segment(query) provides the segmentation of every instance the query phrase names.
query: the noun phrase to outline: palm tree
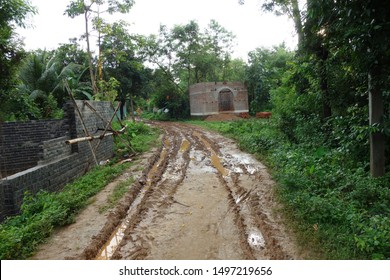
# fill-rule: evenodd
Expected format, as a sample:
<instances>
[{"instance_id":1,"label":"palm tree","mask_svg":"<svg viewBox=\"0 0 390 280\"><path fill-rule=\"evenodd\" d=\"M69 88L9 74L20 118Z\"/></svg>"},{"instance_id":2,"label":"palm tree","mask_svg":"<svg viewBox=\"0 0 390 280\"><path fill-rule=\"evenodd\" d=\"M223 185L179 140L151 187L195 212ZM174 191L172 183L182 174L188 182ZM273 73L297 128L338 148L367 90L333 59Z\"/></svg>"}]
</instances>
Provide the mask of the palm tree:
<instances>
[{"instance_id":1,"label":"palm tree","mask_svg":"<svg viewBox=\"0 0 390 280\"><path fill-rule=\"evenodd\" d=\"M30 54L24 62L19 72L19 79L21 83L18 88L20 93L28 96L37 106L40 109L42 118L51 118L56 116L59 112L58 103L62 103L66 98L67 94L64 81L66 79L70 85L72 91L76 98L83 99L91 99L91 87L89 83L80 81L86 70L82 65L71 63L65 66L58 61L54 53L43 51Z\"/></svg>"},{"instance_id":2,"label":"palm tree","mask_svg":"<svg viewBox=\"0 0 390 280\"><path fill-rule=\"evenodd\" d=\"M92 90L91 83L88 81L82 81L82 79L89 67L83 67L79 65L74 64L69 68L74 68L67 72L66 78L64 74L59 76L62 78L61 86L62 90L65 90L65 79L66 79L73 95L75 99L84 100L92 100L93 98L91 92L92 94Z\"/></svg>"}]
</instances>

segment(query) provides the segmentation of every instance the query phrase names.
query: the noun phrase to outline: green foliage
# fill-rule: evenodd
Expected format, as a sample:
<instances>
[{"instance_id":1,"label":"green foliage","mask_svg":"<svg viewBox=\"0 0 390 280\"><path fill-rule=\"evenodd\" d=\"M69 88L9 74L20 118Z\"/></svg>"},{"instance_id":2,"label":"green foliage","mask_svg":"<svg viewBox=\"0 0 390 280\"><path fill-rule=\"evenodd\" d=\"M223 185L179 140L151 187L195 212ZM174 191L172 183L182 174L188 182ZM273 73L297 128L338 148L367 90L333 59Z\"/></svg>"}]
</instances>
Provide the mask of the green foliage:
<instances>
[{"instance_id":1,"label":"green foliage","mask_svg":"<svg viewBox=\"0 0 390 280\"><path fill-rule=\"evenodd\" d=\"M0 119L6 121L26 121L32 119L41 119L42 117L40 109L37 106L32 99L28 98L30 96L18 94L14 89L8 97L7 100L2 103L2 109L0 113Z\"/></svg>"},{"instance_id":2,"label":"green foliage","mask_svg":"<svg viewBox=\"0 0 390 280\"><path fill-rule=\"evenodd\" d=\"M98 94L94 96L94 99L100 101L109 101L114 102L118 94L118 88L120 87L120 83L113 77L112 77L107 81L102 80L98 82L98 85L100 90Z\"/></svg>"},{"instance_id":3,"label":"green foliage","mask_svg":"<svg viewBox=\"0 0 390 280\"><path fill-rule=\"evenodd\" d=\"M153 78L152 86L155 90L151 95L151 102L154 107L158 108L163 111L168 111L164 116L164 113L155 114L154 117L162 119L166 117L173 119L187 118L190 115L188 94L184 93L181 88L178 87L168 79L166 78L167 74L160 69L155 71Z\"/></svg>"},{"instance_id":4,"label":"green foliage","mask_svg":"<svg viewBox=\"0 0 390 280\"><path fill-rule=\"evenodd\" d=\"M328 259L390 259L389 243L390 213L390 175L380 179L371 178L366 172L367 161L356 154L361 150L354 150L365 137L365 129L361 130L359 126L355 127L347 127L339 123L339 128L344 127L344 131L335 131L329 134L329 142L325 140L325 133L318 124L319 118L314 116L303 120L296 119L299 124L294 131L297 143L292 143L279 129L278 121L251 120L225 123L192 122L218 131L236 139L242 149L257 154L269 164L274 171L274 176L278 183L277 191L286 208L286 214L295 226L300 234L299 238L307 243L302 246L309 248L316 257ZM356 123L360 122L352 118L360 118L359 108L352 108L349 112L349 118ZM361 139L354 139L361 133ZM319 131L320 135L312 138ZM306 122L307 127L301 123ZM328 120L338 122L340 120ZM312 127L314 132L309 131Z\"/></svg>"},{"instance_id":5,"label":"green foliage","mask_svg":"<svg viewBox=\"0 0 390 280\"><path fill-rule=\"evenodd\" d=\"M68 16L72 18L76 17L85 13L97 12L94 10L94 6L98 6L102 8L105 8L108 13L111 14L118 12L123 13L128 13L134 3L134 0L111 0L107 1L101 0L74 0L68 5L65 12ZM98 10L100 9L95 9Z\"/></svg>"},{"instance_id":6,"label":"green foliage","mask_svg":"<svg viewBox=\"0 0 390 280\"><path fill-rule=\"evenodd\" d=\"M78 99L91 99L91 95L92 91L90 83L85 81L85 73L87 68L81 64L75 64L78 62L85 64L85 54L75 45L63 45L56 51L45 51L39 50L32 52L25 57L21 63L17 74L18 82L11 91L1 96L5 99L2 104L4 115L2 118L7 121L18 120L57 118L62 118L63 113L61 107L69 96L65 88L65 80L67 81L74 96Z\"/></svg>"},{"instance_id":7,"label":"green foliage","mask_svg":"<svg viewBox=\"0 0 390 280\"><path fill-rule=\"evenodd\" d=\"M118 135L115 139L115 143L118 155L121 156L127 155L135 153L140 153L148 151L151 147L155 145L158 137L159 132L147 125L142 122L135 122L125 121L124 123L127 127L124 134ZM120 129L119 123L114 123L113 129Z\"/></svg>"},{"instance_id":8,"label":"green foliage","mask_svg":"<svg viewBox=\"0 0 390 280\"><path fill-rule=\"evenodd\" d=\"M246 77L248 85L248 92L250 99L249 101L250 105L250 111L253 113L260 112L269 109L271 105L270 102L270 94L271 90L277 87L281 84L284 72L288 70L289 66L288 65L289 61L291 61L293 53L288 51L284 45L281 45L272 49L272 50L264 48L258 48L254 51L251 51L248 55L248 65L246 71Z\"/></svg>"},{"instance_id":9,"label":"green foliage","mask_svg":"<svg viewBox=\"0 0 390 280\"><path fill-rule=\"evenodd\" d=\"M356 105L348 108L344 115L336 116L329 119L327 125L332 128L329 134L328 141L330 146L332 146L336 148L348 158L352 161L359 162L363 162L367 163L369 160L369 135L372 129L369 125L367 117L368 113L368 107L358 107Z\"/></svg>"},{"instance_id":10,"label":"green foliage","mask_svg":"<svg viewBox=\"0 0 390 280\"><path fill-rule=\"evenodd\" d=\"M19 78L21 82L18 88L18 94L21 95L28 96L40 111L40 118L55 118L61 116L61 110L58 101L63 100L65 93L63 82L64 79L74 74L77 69L77 65L71 64L64 66L60 65L56 59L55 54L44 51L31 53L25 60L22 66L19 70Z\"/></svg>"},{"instance_id":11,"label":"green foliage","mask_svg":"<svg viewBox=\"0 0 390 280\"><path fill-rule=\"evenodd\" d=\"M64 190L58 193L50 193L43 191L38 192L35 196L30 194L26 194L21 210L20 215L9 218L0 225L0 238L2 241L0 245L0 259L25 259L32 255L37 246L45 240L51 233L54 227L68 224L73 222L76 214L88 203L88 199L94 195L108 183L125 169L127 165L97 167L84 176L78 179L74 182L65 186Z\"/></svg>"},{"instance_id":12,"label":"green foliage","mask_svg":"<svg viewBox=\"0 0 390 280\"><path fill-rule=\"evenodd\" d=\"M368 221L363 222L358 225L359 233L354 236L357 248L363 252L369 255L373 259L386 259L390 254L390 220L388 216L380 215L377 215L370 217Z\"/></svg>"},{"instance_id":13,"label":"green foliage","mask_svg":"<svg viewBox=\"0 0 390 280\"><path fill-rule=\"evenodd\" d=\"M24 28L26 27L25 20L28 16L36 12L35 8L31 6L30 1L20 0L0 1L0 121L11 119L18 116L18 113L10 116L15 106L14 89L17 82L16 77L17 70L20 63L25 54L22 47L22 42L14 31L18 26Z\"/></svg>"}]
</instances>

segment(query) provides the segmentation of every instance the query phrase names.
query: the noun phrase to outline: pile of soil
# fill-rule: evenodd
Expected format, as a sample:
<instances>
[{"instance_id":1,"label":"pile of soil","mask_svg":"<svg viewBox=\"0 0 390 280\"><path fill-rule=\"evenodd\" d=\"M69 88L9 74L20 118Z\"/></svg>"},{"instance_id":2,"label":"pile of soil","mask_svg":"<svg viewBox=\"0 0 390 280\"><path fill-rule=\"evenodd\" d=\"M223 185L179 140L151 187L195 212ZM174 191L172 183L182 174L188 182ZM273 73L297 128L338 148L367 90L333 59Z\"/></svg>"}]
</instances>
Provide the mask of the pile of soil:
<instances>
[{"instance_id":1,"label":"pile of soil","mask_svg":"<svg viewBox=\"0 0 390 280\"><path fill-rule=\"evenodd\" d=\"M231 121L239 120L243 119L234 114L230 113L223 113L221 114L211 115L206 118L205 121Z\"/></svg>"}]
</instances>

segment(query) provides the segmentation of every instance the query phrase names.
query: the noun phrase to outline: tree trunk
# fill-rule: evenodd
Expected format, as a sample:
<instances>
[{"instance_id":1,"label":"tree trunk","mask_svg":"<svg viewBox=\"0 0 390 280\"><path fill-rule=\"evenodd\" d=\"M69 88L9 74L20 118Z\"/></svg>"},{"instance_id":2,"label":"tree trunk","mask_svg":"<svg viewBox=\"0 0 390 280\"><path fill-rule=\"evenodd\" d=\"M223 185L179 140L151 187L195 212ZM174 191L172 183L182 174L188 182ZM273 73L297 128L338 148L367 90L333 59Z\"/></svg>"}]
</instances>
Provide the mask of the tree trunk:
<instances>
[{"instance_id":1,"label":"tree trunk","mask_svg":"<svg viewBox=\"0 0 390 280\"><path fill-rule=\"evenodd\" d=\"M133 95L131 93L130 96L130 100L131 114L133 122L135 122L134 107L133 99Z\"/></svg>"},{"instance_id":2,"label":"tree trunk","mask_svg":"<svg viewBox=\"0 0 390 280\"><path fill-rule=\"evenodd\" d=\"M123 120L124 118L124 108L126 101L127 100L121 100L120 111L120 119Z\"/></svg>"},{"instance_id":3,"label":"tree trunk","mask_svg":"<svg viewBox=\"0 0 390 280\"><path fill-rule=\"evenodd\" d=\"M379 81L381 76L381 65L375 65L369 70L368 79L369 105L369 122L370 126L375 125L379 125L383 124L384 107L383 102L383 97L381 92L380 85ZM371 132L370 137L370 169L372 177L379 177L384 176L385 172L385 135L381 132Z\"/></svg>"},{"instance_id":4,"label":"tree trunk","mask_svg":"<svg viewBox=\"0 0 390 280\"><path fill-rule=\"evenodd\" d=\"M302 48L304 36L303 31L303 27L300 9L299 7L298 0L291 0L292 14L293 19L298 38L298 50L300 50Z\"/></svg>"},{"instance_id":5,"label":"tree trunk","mask_svg":"<svg viewBox=\"0 0 390 280\"><path fill-rule=\"evenodd\" d=\"M96 84L93 67L93 64L92 59L93 61L92 54L90 48L89 34L88 17L88 9L86 9L84 15L85 19L86 37L87 46L89 69L92 87L93 93L93 95L96 95L98 92L98 88L97 90Z\"/></svg>"},{"instance_id":6,"label":"tree trunk","mask_svg":"<svg viewBox=\"0 0 390 280\"><path fill-rule=\"evenodd\" d=\"M98 65L97 76L96 80L100 82L103 80L103 67L102 56L101 39L102 39L101 32L100 12L100 6L98 6L98 23L97 27L98 33ZM98 86L100 86L99 83Z\"/></svg>"}]
</instances>

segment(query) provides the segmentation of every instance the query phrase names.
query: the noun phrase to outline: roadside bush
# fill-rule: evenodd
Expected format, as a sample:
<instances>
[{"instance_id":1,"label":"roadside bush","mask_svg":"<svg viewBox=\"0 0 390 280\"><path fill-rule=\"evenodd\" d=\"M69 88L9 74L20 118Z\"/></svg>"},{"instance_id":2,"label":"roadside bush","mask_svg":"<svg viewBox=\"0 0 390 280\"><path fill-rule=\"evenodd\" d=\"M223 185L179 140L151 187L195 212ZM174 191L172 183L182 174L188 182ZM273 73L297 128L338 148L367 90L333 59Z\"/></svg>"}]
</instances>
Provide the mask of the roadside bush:
<instances>
[{"instance_id":1,"label":"roadside bush","mask_svg":"<svg viewBox=\"0 0 390 280\"><path fill-rule=\"evenodd\" d=\"M373 215L369 219L358 224L359 233L355 234L354 238L357 247L361 252L365 253L373 259L389 259L390 253L390 221L389 216L381 215Z\"/></svg>"},{"instance_id":2,"label":"roadside bush","mask_svg":"<svg viewBox=\"0 0 390 280\"><path fill-rule=\"evenodd\" d=\"M280 125L274 120L270 122L261 120L254 120L225 123L213 123L205 122L201 125L217 130L237 140L241 148L249 152L258 154L265 159L273 171L273 175L278 183L277 194L285 206L286 214L299 232L299 239L305 240L304 246L312 251L313 256L324 259L390 259L390 244L389 240L390 218L390 174L380 179L370 177L367 170L367 161L360 156L363 149L357 147L366 141L366 127L362 126L349 127L345 124L339 124L346 119L330 119L331 126L338 126L330 134L327 141L324 133L315 126L319 123L319 118L314 116L301 116L294 118L300 125L291 130L297 143L292 142L279 131ZM360 115L354 115L354 108L348 118L360 118ZM316 133L321 133L316 137L310 137Z\"/></svg>"},{"instance_id":3,"label":"roadside bush","mask_svg":"<svg viewBox=\"0 0 390 280\"><path fill-rule=\"evenodd\" d=\"M158 131L145 124L142 122L137 122L125 121L124 123L127 127L124 133L119 135L115 138L115 143L117 151L118 156L122 157L126 155L130 155L136 153L141 153L147 151L155 142L158 138ZM119 124L115 123L113 128L117 130L121 128Z\"/></svg>"},{"instance_id":4,"label":"roadside bush","mask_svg":"<svg viewBox=\"0 0 390 280\"><path fill-rule=\"evenodd\" d=\"M353 167L355 162L363 162L368 163L369 159L369 141L370 127L368 123L368 109L356 106L348 108L344 115L335 116L326 121L330 132L327 141L329 146L337 150L344 155L345 158L350 158L349 166Z\"/></svg>"},{"instance_id":5,"label":"roadside bush","mask_svg":"<svg viewBox=\"0 0 390 280\"><path fill-rule=\"evenodd\" d=\"M0 237L1 241L0 248L0 259L24 259L29 257L43 240L50 235L54 227L68 224L73 222L76 214L88 203L88 199L94 195L99 191L108 183L125 169L127 165L97 167L84 176L79 178L74 183L66 185L63 191L56 193L49 193L45 191L40 191L34 196L30 194L26 193L21 209L21 214L7 219L0 226Z\"/></svg>"}]
</instances>

